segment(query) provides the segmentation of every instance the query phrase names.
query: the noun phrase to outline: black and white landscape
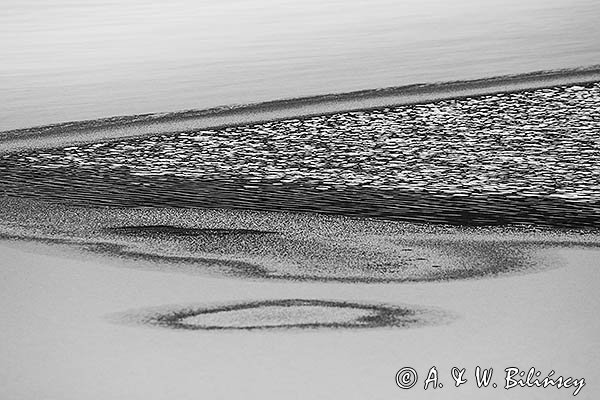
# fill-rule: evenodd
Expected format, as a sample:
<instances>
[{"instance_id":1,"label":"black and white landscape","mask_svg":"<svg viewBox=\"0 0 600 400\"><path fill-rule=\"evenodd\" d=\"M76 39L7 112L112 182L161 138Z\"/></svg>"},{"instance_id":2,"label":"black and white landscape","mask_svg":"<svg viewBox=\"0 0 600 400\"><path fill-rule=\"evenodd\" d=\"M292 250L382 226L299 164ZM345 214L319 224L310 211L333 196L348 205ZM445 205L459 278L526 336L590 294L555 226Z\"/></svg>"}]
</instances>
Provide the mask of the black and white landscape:
<instances>
[{"instance_id":1,"label":"black and white landscape","mask_svg":"<svg viewBox=\"0 0 600 400\"><path fill-rule=\"evenodd\" d=\"M136 0L74 2L8 1L0 18L0 90L0 318L0 399L392 398L439 398L556 399L572 397L574 387L505 387L504 368L536 369L540 380L552 372L584 383L576 397L591 398L599 391L600 223L600 41L600 6L589 0L469 1L286 1L161 2ZM475 367L494 368L494 387L476 387ZM395 373L408 366L418 371L418 384L405 390ZM443 385L425 390L424 382L434 365ZM466 368L468 383L455 388L453 367Z\"/></svg>"}]
</instances>

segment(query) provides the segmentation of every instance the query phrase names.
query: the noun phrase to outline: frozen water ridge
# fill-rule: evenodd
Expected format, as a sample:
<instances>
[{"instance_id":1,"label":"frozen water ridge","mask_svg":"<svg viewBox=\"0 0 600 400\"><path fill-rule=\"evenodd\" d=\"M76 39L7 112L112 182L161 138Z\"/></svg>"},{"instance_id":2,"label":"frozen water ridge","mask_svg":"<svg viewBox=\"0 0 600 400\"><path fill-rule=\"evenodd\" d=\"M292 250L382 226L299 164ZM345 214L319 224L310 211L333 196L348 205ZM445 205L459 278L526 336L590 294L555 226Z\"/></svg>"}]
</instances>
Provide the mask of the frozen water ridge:
<instances>
[{"instance_id":1,"label":"frozen water ridge","mask_svg":"<svg viewBox=\"0 0 600 400\"><path fill-rule=\"evenodd\" d=\"M437 222L489 224L502 223L545 222L550 224L595 226L600 215L597 205L600 198L600 83L581 86L568 86L396 107L370 111L352 112L207 130L199 130L53 149L41 149L4 155L0 159L0 171L5 178L0 189L9 194L38 193L57 200L127 206L160 205L313 211ZM112 196L98 196L108 190Z\"/></svg>"}]
</instances>

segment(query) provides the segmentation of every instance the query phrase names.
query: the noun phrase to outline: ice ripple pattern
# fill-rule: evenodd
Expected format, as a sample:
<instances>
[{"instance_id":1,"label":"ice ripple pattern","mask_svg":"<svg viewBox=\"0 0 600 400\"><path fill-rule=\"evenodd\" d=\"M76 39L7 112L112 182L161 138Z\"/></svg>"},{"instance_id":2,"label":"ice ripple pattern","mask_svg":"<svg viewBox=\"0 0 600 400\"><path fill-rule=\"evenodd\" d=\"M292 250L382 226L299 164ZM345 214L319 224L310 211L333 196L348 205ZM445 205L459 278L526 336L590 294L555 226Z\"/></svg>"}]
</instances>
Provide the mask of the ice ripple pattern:
<instances>
[{"instance_id":1,"label":"ice ripple pattern","mask_svg":"<svg viewBox=\"0 0 600 400\"><path fill-rule=\"evenodd\" d=\"M34 197L77 205L223 208L312 212L419 222L482 225L530 224L569 227L597 228L600 224L600 82L583 86L567 86L357 112L350 112L207 130L200 130L51 149L30 150L0 156L0 194L21 197Z\"/></svg>"},{"instance_id":2,"label":"ice ripple pattern","mask_svg":"<svg viewBox=\"0 0 600 400\"><path fill-rule=\"evenodd\" d=\"M300 183L322 190L356 186L385 190L420 190L456 194L497 194L540 195L589 200L600 198L600 83L587 87L573 86L455 100L372 111L355 112L218 129L197 131L65 148L48 152L41 151L21 155L18 160L32 163L40 168L84 167L102 170L126 167L132 175L153 176L167 175L205 179L232 179L273 184Z\"/></svg>"}]
</instances>

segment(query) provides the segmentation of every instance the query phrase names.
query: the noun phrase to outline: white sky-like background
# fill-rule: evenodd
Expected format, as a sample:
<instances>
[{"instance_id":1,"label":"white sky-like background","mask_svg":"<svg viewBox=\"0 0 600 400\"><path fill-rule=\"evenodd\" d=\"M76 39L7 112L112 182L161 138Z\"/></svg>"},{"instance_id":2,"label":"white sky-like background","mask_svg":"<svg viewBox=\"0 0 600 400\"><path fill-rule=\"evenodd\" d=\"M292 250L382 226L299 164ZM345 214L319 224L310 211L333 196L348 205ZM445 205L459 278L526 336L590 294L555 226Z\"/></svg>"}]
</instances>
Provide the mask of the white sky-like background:
<instances>
[{"instance_id":1,"label":"white sky-like background","mask_svg":"<svg viewBox=\"0 0 600 400\"><path fill-rule=\"evenodd\" d=\"M412 83L474 78L539 70L600 64L600 3L594 0L454 0L315 0L293 1L289 0L151 1L130 0L80 1L3 0L0 16L0 130L64 121L149 112L161 112L399 85Z\"/></svg>"}]
</instances>

